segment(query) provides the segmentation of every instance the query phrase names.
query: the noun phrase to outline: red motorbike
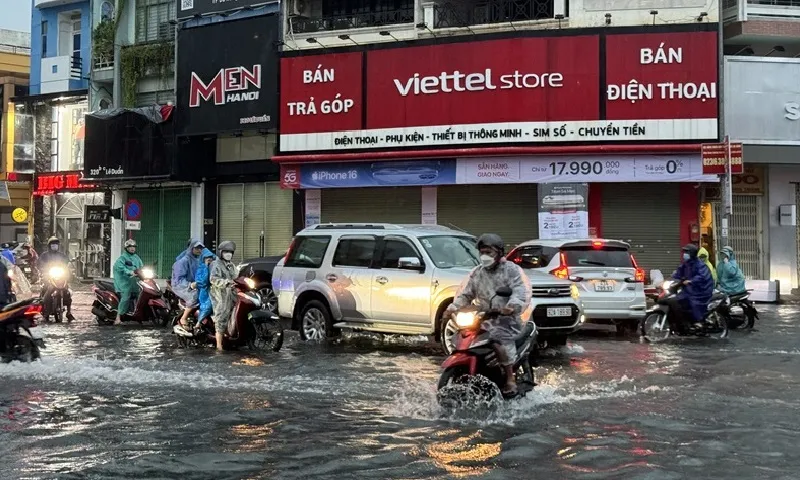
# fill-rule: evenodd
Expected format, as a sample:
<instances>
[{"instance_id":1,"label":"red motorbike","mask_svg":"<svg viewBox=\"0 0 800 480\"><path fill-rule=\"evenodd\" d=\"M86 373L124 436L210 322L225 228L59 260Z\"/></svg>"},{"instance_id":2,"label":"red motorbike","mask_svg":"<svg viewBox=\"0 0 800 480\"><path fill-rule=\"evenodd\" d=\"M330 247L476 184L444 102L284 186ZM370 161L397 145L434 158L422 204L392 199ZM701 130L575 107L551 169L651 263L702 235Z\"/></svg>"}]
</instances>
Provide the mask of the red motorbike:
<instances>
[{"instance_id":1,"label":"red motorbike","mask_svg":"<svg viewBox=\"0 0 800 480\"><path fill-rule=\"evenodd\" d=\"M151 321L154 325L165 327L169 324L170 318L169 308L166 302L162 297L162 291L155 281L153 269L143 268L134 272L141 290L134 302L134 310L120 317L123 322L136 322L140 324ZM93 303L92 312L95 316L98 324L103 325L113 324L116 319L119 303L119 298L112 279L95 279L92 289L96 299Z\"/></svg>"},{"instance_id":2,"label":"red motorbike","mask_svg":"<svg viewBox=\"0 0 800 480\"><path fill-rule=\"evenodd\" d=\"M256 284L252 279L245 277L240 277L233 280L236 297L233 311L223 338L223 345L225 349L231 349L246 346L252 350L261 349L270 349L276 352L283 346L284 332L279 317L264 309L267 305L256 290ZM173 331L177 337L179 346L183 348L191 346L216 345L216 332L213 321L209 318L205 318L202 322L191 330L187 330L180 325L178 316L173 323ZM196 308L190 317L190 322L195 322L198 310Z\"/></svg>"}]
</instances>

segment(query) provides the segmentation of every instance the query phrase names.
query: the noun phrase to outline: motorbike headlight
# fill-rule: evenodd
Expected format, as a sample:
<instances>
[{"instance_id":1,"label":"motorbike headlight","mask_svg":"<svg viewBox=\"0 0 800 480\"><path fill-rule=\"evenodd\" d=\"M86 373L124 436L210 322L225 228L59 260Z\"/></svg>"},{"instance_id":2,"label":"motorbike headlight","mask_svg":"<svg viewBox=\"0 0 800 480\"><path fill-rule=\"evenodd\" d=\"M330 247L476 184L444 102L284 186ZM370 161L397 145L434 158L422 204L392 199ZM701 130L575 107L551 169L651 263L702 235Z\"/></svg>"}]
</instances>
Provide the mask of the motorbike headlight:
<instances>
[{"instance_id":1,"label":"motorbike headlight","mask_svg":"<svg viewBox=\"0 0 800 480\"><path fill-rule=\"evenodd\" d=\"M154 278L154 273L152 269L150 268L142 268L140 271L140 275L142 279L147 280Z\"/></svg>"},{"instance_id":2,"label":"motorbike headlight","mask_svg":"<svg viewBox=\"0 0 800 480\"><path fill-rule=\"evenodd\" d=\"M470 327L474 325L477 319L475 313L471 312L459 312L456 316L456 323L459 328L466 328Z\"/></svg>"},{"instance_id":3,"label":"motorbike headlight","mask_svg":"<svg viewBox=\"0 0 800 480\"><path fill-rule=\"evenodd\" d=\"M574 283L570 285L570 292L571 298L575 299L576 300L579 298L580 294L579 295L579 290L576 284L575 285Z\"/></svg>"},{"instance_id":4,"label":"motorbike headlight","mask_svg":"<svg viewBox=\"0 0 800 480\"><path fill-rule=\"evenodd\" d=\"M59 266L54 266L56 267L51 267L48 272L48 274L52 279L57 280L61 279L65 276L66 272L64 268Z\"/></svg>"},{"instance_id":5,"label":"motorbike headlight","mask_svg":"<svg viewBox=\"0 0 800 480\"><path fill-rule=\"evenodd\" d=\"M245 277L244 282L248 287L250 290L255 289L256 285L254 280L250 278L246 278Z\"/></svg>"},{"instance_id":6,"label":"motorbike headlight","mask_svg":"<svg viewBox=\"0 0 800 480\"><path fill-rule=\"evenodd\" d=\"M665 280L662 284L662 289L666 291L667 290L668 290L673 286L674 282L675 281L669 280Z\"/></svg>"}]
</instances>

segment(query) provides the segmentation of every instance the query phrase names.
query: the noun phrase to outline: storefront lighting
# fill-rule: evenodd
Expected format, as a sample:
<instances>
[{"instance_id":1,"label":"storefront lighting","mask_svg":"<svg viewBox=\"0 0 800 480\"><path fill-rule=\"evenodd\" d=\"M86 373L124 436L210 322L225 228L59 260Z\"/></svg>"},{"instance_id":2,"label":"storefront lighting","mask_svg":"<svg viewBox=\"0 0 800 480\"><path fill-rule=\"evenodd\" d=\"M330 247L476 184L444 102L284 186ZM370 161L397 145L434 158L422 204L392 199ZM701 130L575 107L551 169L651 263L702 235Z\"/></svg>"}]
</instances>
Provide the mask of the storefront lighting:
<instances>
[{"instance_id":1,"label":"storefront lighting","mask_svg":"<svg viewBox=\"0 0 800 480\"><path fill-rule=\"evenodd\" d=\"M348 35L347 34L343 34L338 36L339 39L347 41L350 41L356 45L360 45Z\"/></svg>"},{"instance_id":2,"label":"storefront lighting","mask_svg":"<svg viewBox=\"0 0 800 480\"><path fill-rule=\"evenodd\" d=\"M658 14L659 13L658 10L651 10L650 13L653 17L653 25L657 24L656 23L656 17Z\"/></svg>"},{"instance_id":3,"label":"storefront lighting","mask_svg":"<svg viewBox=\"0 0 800 480\"><path fill-rule=\"evenodd\" d=\"M391 32L384 30L385 31L381 31L378 33L382 36L387 36L391 37L394 41L401 41L393 35L392 34Z\"/></svg>"},{"instance_id":4,"label":"storefront lighting","mask_svg":"<svg viewBox=\"0 0 800 480\"><path fill-rule=\"evenodd\" d=\"M775 52L779 52L781 53L785 52L785 47L778 45L774 46L765 56L769 56L773 53Z\"/></svg>"},{"instance_id":5,"label":"storefront lighting","mask_svg":"<svg viewBox=\"0 0 800 480\"><path fill-rule=\"evenodd\" d=\"M418 29L423 30L427 30L435 39L436 37L436 33L431 30L425 22L421 22L417 24L414 26Z\"/></svg>"},{"instance_id":6,"label":"storefront lighting","mask_svg":"<svg viewBox=\"0 0 800 480\"><path fill-rule=\"evenodd\" d=\"M297 48L295 48L289 45L283 41L276 41L272 44L276 47L285 47L291 50L297 50Z\"/></svg>"},{"instance_id":7,"label":"storefront lighting","mask_svg":"<svg viewBox=\"0 0 800 480\"><path fill-rule=\"evenodd\" d=\"M746 46L732 55L735 56L742 54L747 55L754 55L754 50L749 46Z\"/></svg>"},{"instance_id":8,"label":"storefront lighting","mask_svg":"<svg viewBox=\"0 0 800 480\"><path fill-rule=\"evenodd\" d=\"M561 29L561 21L566 17L562 14L557 14L553 17L557 20L558 20L558 28Z\"/></svg>"},{"instance_id":9,"label":"storefront lighting","mask_svg":"<svg viewBox=\"0 0 800 480\"><path fill-rule=\"evenodd\" d=\"M605 16L605 21L606 25L610 25L611 24L612 14L610 13L606 13Z\"/></svg>"},{"instance_id":10,"label":"storefront lighting","mask_svg":"<svg viewBox=\"0 0 800 480\"><path fill-rule=\"evenodd\" d=\"M699 22L702 22L708 15L708 13L706 12L701 12L697 18L698 23Z\"/></svg>"}]
</instances>

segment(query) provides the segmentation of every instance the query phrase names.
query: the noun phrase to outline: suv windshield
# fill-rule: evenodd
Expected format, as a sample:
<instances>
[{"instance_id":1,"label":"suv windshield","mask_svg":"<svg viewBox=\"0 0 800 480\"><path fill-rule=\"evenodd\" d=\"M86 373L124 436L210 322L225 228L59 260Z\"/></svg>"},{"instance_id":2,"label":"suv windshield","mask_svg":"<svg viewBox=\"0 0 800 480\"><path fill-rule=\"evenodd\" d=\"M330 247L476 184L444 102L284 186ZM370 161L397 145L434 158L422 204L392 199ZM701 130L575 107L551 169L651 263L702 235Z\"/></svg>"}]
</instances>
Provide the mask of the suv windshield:
<instances>
[{"instance_id":1,"label":"suv windshield","mask_svg":"<svg viewBox=\"0 0 800 480\"><path fill-rule=\"evenodd\" d=\"M419 238L422 245L437 267L442 268L464 267L471 268L479 265L479 253L476 246L476 241L474 238L465 236L452 236L442 235L440 236L428 236Z\"/></svg>"},{"instance_id":2,"label":"suv windshield","mask_svg":"<svg viewBox=\"0 0 800 480\"><path fill-rule=\"evenodd\" d=\"M575 267L578 266L593 266L610 267L633 268L633 264L628 250L623 248L607 247L600 248L584 247L570 247L562 249L566 258L567 266Z\"/></svg>"}]
</instances>

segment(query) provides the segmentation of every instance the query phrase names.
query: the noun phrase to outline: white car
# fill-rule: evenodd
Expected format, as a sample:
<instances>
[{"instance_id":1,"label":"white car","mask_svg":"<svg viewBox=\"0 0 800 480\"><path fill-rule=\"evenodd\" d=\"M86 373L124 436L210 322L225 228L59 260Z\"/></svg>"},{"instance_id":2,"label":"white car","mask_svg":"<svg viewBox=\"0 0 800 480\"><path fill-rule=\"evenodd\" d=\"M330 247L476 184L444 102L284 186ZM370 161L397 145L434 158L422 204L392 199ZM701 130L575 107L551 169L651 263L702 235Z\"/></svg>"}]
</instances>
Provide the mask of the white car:
<instances>
[{"instance_id":1,"label":"white car","mask_svg":"<svg viewBox=\"0 0 800 480\"><path fill-rule=\"evenodd\" d=\"M581 239L577 240L532 240L521 244L509 253L507 258L521 266L527 272L544 272L559 278L572 280L578 287L586 323L613 324L621 335L635 329L646 313L646 302L644 286L645 272L637 264L628 244L623 241L599 239Z\"/></svg>"}]
</instances>

